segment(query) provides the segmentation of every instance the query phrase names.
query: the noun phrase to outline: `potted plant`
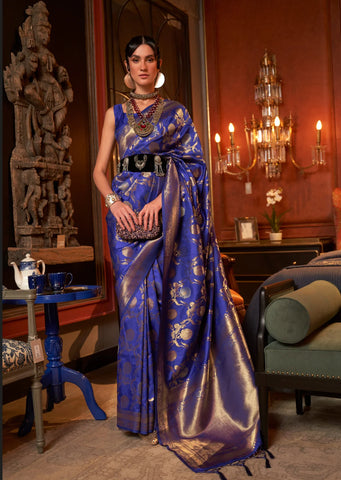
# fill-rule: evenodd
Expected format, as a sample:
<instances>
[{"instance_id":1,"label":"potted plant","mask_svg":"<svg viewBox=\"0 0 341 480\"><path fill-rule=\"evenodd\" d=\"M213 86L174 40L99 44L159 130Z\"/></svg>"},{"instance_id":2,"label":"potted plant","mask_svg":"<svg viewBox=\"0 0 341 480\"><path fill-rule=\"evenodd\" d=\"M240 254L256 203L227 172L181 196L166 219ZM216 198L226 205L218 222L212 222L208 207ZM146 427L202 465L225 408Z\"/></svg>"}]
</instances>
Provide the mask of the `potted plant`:
<instances>
[{"instance_id":1,"label":"potted plant","mask_svg":"<svg viewBox=\"0 0 341 480\"><path fill-rule=\"evenodd\" d=\"M266 212L263 214L269 223L271 228L270 237L270 241L282 241L282 233L280 229L280 223L283 216L286 212L278 213L276 211L275 205L281 202L283 197L282 192L282 188L277 189L273 189L269 190L266 194L266 198L267 202L266 205L267 207L271 206L272 210L270 215Z\"/></svg>"}]
</instances>

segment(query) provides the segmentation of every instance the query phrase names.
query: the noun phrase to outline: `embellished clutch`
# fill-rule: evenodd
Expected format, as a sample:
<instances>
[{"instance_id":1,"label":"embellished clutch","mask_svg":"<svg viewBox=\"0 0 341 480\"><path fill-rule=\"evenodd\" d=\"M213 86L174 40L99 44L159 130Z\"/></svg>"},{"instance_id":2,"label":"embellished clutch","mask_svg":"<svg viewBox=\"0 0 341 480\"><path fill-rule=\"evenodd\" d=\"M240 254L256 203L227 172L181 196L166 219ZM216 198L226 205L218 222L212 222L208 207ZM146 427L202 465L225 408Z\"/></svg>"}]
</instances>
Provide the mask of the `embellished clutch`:
<instances>
[{"instance_id":1,"label":"embellished clutch","mask_svg":"<svg viewBox=\"0 0 341 480\"><path fill-rule=\"evenodd\" d=\"M119 224L116 225L116 231L119 238L125 241L132 242L142 240L150 240L158 238L162 235L162 230L161 215L159 215L159 221L158 225L154 224L151 230L146 230L143 225L135 225L135 231L130 231L125 228L121 228Z\"/></svg>"}]
</instances>

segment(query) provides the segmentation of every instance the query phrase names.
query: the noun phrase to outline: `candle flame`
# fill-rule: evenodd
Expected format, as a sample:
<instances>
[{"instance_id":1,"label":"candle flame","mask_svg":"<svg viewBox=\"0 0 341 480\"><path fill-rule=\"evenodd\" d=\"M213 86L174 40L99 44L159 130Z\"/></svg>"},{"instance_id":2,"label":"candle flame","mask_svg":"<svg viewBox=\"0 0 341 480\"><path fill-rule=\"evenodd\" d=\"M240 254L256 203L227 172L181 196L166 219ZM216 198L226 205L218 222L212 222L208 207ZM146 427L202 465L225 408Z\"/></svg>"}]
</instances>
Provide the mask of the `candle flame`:
<instances>
[{"instance_id":1,"label":"candle flame","mask_svg":"<svg viewBox=\"0 0 341 480\"><path fill-rule=\"evenodd\" d=\"M317 121L316 126L316 130L321 130L322 128L322 123L319 119L319 121Z\"/></svg>"},{"instance_id":2,"label":"candle flame","mask_svg":"<svg viewBox=\"0 0 341 480\"><path fill-rule=\"evenodd\" d=\"M275 117L274 125L277 127L281 126L280 125L280 120L278 116Z\"/></svg>"},{"instance_id":3,"label":"candle flame","mask_svg":"<svg viewBox=\"0 0 341 480\"><path fill-rule=\"evenodd\" d=\"M220 135L217 133L215 135L215 141L216 143L220 143L221 139Z\"/></svg>"},{"instance_id":4,"label":"candle flame","mask_svg":"<svg viewBox=\"0 0 341 480\"><path fill-rule=\"evenodd\" d=\"M230 133L233 133L234 131L234 125L231 123L229 123L229 127L228 128Z\"/></svg>"}]
</instances>

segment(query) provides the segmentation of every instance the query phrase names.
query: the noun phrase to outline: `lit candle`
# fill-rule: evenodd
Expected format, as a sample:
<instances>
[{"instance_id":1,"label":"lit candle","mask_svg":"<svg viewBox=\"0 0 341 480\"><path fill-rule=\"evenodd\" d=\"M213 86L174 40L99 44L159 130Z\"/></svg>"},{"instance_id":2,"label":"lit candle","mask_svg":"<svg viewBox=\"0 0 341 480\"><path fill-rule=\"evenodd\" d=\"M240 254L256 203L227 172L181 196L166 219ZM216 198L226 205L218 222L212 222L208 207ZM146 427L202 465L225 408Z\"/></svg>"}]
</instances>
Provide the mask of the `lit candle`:
<instances>
[{"instance_id":1,"label":"lit candle","mask_svg":"<svg viewBox=\"0 0 341 480\"><path fill-rule=\"evenodd\" d=\"M230 122L228 129L229 128L230 136L231 148L234 144L234 125L231 123Z\"/></svg>"},{"instance_id":2,"label":"lit candle","mask_svg":"<svg viewBox=\"0 0 341 480\"><path fill-rule=\"evenodd\" d=\"M275 119L274 124L275 124L276 140L277 141L279 141L279 132L280 120L278 116L276 116Z\"/></svg>"},{"instance_id":3,"label":"lit candle","mask_svg":"<svg viewBox=\"0 0 341 480\"><path fill-rule=\"evenodd\" d=\"M322 122L320 120L316 123L317 137L317 145L319 146L321 143L321 136Z\"/></svg>"},{"instance_id":4,"label":"lit candle","mask_svg":"<svg viewBox=\"0 0 341 480\"><path fill-rule=\"evenodd\" d=\"M221 155L220 143L221 139L220 136L217 132L215 136L215 141L217 145L217 150L219 159L220 161Z\"/></svg>"}]
</instances>

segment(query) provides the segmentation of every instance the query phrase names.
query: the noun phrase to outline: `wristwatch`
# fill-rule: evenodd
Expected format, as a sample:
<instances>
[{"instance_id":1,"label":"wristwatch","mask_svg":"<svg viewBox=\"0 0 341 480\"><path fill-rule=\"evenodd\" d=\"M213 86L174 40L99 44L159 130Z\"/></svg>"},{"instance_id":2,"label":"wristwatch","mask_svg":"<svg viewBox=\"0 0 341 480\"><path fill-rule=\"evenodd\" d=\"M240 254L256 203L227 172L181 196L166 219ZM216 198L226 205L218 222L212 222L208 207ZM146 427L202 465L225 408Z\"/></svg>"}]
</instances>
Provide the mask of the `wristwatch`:
<instances>
[{"instance_id":1,"label":"wristwatch","mask_svg":"<svg viewBox=\"0 0 341 480\"><path fill-rule=\"evenodd\" d=\"M113 193L109 193L111 194L107 194L105 198L105 206L109 208L116 202L119 201L121 201L120 197L117 194Z\"/></svg>"}]
</instances>

